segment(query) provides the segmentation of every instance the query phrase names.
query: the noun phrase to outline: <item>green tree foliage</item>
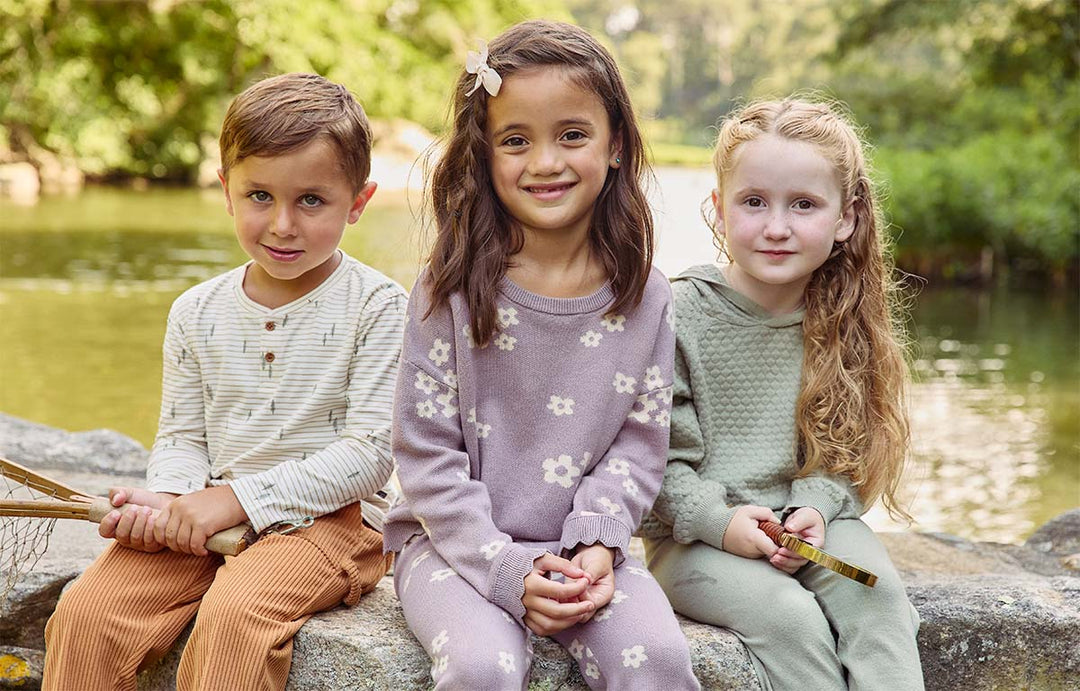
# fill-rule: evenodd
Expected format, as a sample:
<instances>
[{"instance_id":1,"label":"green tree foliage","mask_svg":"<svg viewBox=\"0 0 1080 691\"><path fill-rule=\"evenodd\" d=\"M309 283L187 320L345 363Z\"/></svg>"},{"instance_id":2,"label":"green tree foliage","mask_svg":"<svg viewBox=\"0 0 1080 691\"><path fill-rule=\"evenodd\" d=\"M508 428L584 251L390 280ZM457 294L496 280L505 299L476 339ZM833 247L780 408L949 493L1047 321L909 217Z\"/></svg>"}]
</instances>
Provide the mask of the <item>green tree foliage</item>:
<instances>
[{"instance_id":1,"label":"green tree foliage","mask_svg":"<svg viewBox=\"0 0 1080 691\"><path fill-rule=\"evenodd\" d=\"M318 3L287 0L234 0L101 2L88 0L0 0L0 133L6 130L12 150L31 156L42 148L76 161L89 174L190 179L215 136L228 99L261 76L291 71L315 71L350 87L373 116L407 117L435 129L442 123L451 84L477 38L489 38L509 24L531 16L568 17L558 0L326 0Z\"/></svg>"}]
</instances>

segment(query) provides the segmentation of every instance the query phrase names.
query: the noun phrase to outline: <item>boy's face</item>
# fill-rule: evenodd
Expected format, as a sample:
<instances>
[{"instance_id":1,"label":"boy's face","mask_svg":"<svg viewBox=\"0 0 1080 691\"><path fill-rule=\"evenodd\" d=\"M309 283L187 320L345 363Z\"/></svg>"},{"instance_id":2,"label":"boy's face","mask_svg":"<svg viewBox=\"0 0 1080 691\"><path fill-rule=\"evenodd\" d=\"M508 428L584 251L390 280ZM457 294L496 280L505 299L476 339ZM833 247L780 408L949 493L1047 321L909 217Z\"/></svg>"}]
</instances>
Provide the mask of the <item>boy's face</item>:
<instances>
[{"instance_id":1,"label":"boy's face","mask_svg":"<svg viewBox=\"0 0 1080 691\"><path fill-rule=\"evenodd\" d=\"M375 190L375 183L369 182L355 196L349 182L341 171L336 152L329 142L319 138L296 150L277 156L249 156L229 169L227 177L218 171L225 190L227 210L233 219L240 246L255 261L244 278L244 290L250 298L268 307L278 307L301 297L316 287L332 273L340 261L337 251L346 223L355 223Z\"/></svg>"}]
</instances>

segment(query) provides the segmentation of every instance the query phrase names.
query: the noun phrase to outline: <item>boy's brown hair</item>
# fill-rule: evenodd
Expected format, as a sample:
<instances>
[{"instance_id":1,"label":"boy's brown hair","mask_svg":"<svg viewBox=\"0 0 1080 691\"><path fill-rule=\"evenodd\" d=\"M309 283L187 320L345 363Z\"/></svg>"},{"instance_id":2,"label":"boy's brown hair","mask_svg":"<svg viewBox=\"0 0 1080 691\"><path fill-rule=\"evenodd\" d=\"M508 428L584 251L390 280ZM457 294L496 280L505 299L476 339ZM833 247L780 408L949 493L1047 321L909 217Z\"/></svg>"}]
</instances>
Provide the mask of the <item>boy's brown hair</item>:
<instances>
[{"instance_id":1,"label":"boy's brown hair","mask_svg":"<svg viewBox=\"0 0 1080 691\"><path fill-rule=\"evenodd\" d=\"M338 153L338 163L356 194L367 181L370 170L372 134L369 122L361 105L345 87L315 74L290 73L261 80L248 88L233 99L226 112L219 140L223 175L227 177L230 169L249 156L275 156L287 153L305 145L320 136L326 137Z\"/></svg>"}]
</instances>

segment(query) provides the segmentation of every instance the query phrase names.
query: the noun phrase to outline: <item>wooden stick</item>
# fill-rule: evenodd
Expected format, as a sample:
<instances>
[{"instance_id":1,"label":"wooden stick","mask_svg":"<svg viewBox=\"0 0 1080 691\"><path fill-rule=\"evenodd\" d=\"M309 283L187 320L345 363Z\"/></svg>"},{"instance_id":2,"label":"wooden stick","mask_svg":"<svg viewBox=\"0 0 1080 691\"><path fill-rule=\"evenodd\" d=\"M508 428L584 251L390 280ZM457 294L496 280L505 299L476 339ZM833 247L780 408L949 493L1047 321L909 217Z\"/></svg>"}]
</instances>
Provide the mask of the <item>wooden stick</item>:
<instances>
[{"instance_id":1,"label":"wooden stick","mask_svg":"<svg viewBox=\"0 0 1080 691\"><path fill-rule=\"evenodd\" d=\"M91 503L53 500L0 500L0 516L75 519L98 523L112 510L124 511L139 505L125 504L119 507L112 506L108 499L100 497L93 499ZM248 524L242 524L214 534L207 539L206 550L234 557L255 541L256 536ZM155 517L159 511L154 510Z\"/></svg>"}]
</instances>

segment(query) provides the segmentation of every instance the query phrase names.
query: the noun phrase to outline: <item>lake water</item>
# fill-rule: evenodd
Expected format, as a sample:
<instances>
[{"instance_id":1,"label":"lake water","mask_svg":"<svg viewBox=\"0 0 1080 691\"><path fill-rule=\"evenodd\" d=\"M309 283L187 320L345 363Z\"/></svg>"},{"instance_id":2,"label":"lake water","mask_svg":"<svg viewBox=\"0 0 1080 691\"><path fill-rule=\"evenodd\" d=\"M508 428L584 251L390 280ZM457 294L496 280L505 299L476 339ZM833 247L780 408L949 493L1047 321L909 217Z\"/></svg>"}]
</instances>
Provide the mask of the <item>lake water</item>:
<instances>
[{"instance_id":1,"label":"lake water","mask_svg":"<svg viewBox=\"0 0 1080 691\"><path fill-rule=\"evenodd\" d=\"M169 304L183 289L244 261L218 191L89 189L74 197L49 197L27 208L0 199L0 411L73 431L106 427L128 434L149 447L158 415L161 340ZM1080 312L1075 295L927 288L917 297L912 314L917 347L911 405L913 425L913 461L903 489L918 531L946 531L974 539L1020 542L1039 524L1080 503ZM713 183L707 170L662 170L653 197L660 237L656 263L669 275L716 256L698 209ZM348 229L343 245L346 251L411 287L420 255L409 201L404 194L379 192L358 224ZM877 529L900 529L877 508L866 519Z\"/></svg>"}]
</instances>

